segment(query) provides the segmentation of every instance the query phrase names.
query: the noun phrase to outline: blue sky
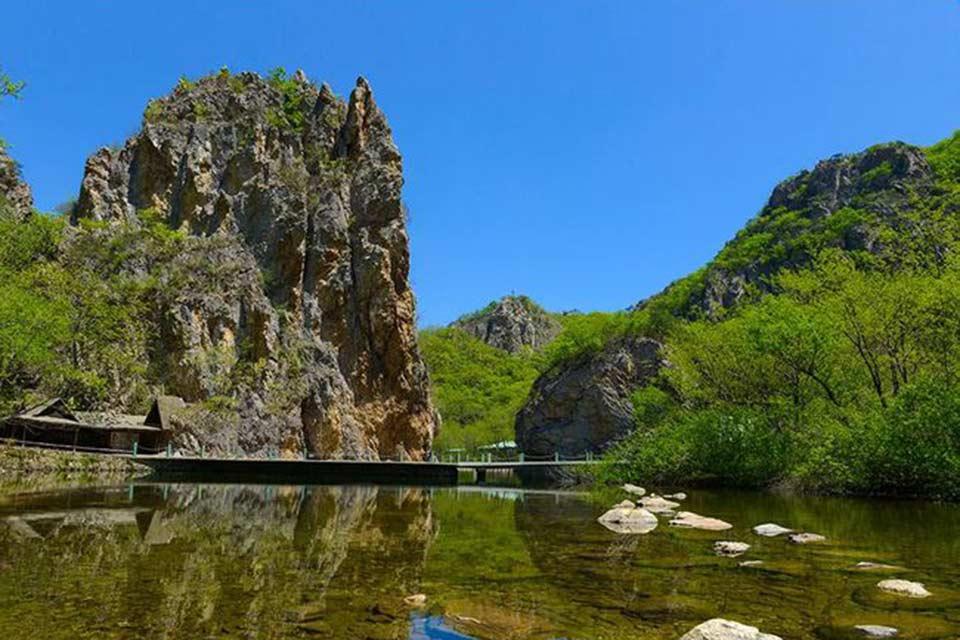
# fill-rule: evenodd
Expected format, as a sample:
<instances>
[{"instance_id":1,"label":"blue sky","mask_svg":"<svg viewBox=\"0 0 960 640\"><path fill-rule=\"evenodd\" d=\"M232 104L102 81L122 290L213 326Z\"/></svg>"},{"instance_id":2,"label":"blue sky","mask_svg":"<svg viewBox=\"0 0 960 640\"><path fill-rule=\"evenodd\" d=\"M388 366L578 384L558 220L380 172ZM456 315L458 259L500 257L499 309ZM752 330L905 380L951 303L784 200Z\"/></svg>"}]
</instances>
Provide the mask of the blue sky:
<instances>
[{"instance_id":1,"label":"blue sky","mask_svg":"<svg viewBox=\"0 0 960 640\"><path fill-rule=\"evenodd\" d=\"M895 139L927 145L960 128L960 2L945 0L708 0L487 2L161 2L22 2L5 5L0 67L29 85L21 101L0 104L0 132L23 167L42 209L76 195L86 157L99 146L122 141L137 129L146 100L168 92L180 75L199 76L226 65L232 70L300 69L347 95L359 73L369 78L405 158L405 198L411 211L412 275L422 325L445 323L508 292L527 293L551 309L612 310L627 306L706 262L761 207L775 183L824 157Z\"/></svg>"}]
</instances>

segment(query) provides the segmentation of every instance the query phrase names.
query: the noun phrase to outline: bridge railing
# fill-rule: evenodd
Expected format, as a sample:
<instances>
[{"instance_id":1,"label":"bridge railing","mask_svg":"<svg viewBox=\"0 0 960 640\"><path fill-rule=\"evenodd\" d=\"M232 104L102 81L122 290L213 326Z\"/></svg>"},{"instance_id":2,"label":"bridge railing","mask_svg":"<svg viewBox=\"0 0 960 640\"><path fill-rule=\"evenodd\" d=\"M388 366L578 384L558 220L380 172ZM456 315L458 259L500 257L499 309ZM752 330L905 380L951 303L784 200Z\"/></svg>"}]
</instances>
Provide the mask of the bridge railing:
<instances>
[{"instance_id":1,"label":"bridge railing","mask_svg":"<svg viewBox=\"0 0 960 640\"><path fill-rule=\"evenodd\" d=\"M537 462L592 462L600 460L600 456L590 451L577 455L566 455L558 453L538 456L518 452L514 454L508 454L488 452L470 453L465 452L441 453L434 456L434 461L458 464L467 464L471 463L482 464L488 464L509 462L514 463Z\"/></svg>"}]
</instances>

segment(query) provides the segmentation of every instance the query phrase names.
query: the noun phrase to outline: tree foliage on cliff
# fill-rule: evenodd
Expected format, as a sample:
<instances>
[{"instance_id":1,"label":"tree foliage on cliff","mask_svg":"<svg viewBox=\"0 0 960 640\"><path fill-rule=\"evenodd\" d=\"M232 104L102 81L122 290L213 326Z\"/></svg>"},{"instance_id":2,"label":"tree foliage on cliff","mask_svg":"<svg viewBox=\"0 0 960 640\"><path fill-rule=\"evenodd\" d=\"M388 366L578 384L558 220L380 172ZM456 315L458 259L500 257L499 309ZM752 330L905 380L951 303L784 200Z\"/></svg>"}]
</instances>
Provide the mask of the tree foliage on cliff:
<instances>
[{"instance_id":1,"label":"tree foliage on cliff","mask_svg":"<svg viewBox=\"0 0 960 640\"><path fill-rule=\"evenodd\" d=\"M629 464L607 466L600 474L607 479L641 478L666 482L702 480L752 486L780 483L818 490L895 493L960 497L960 223L960 137L956 135L926 151L937 182L922 198L911 196L910 207L893 222L873 219L871 229L880 240L870 252L853 250L821 237L793 235L793 242L806 246L803 260L786 260L763 281L764 295L749 296L720 315L673 321L664 334L666 359L671 363L655 386L638 390L634 396L637 431L609 457ZM754 221L717 259L734 262L753 245L784 246L780 231L761 243L751 231L767 223ZM865 217L842 210L832 214L862 223Z\"/></svg>"}]
</instances>

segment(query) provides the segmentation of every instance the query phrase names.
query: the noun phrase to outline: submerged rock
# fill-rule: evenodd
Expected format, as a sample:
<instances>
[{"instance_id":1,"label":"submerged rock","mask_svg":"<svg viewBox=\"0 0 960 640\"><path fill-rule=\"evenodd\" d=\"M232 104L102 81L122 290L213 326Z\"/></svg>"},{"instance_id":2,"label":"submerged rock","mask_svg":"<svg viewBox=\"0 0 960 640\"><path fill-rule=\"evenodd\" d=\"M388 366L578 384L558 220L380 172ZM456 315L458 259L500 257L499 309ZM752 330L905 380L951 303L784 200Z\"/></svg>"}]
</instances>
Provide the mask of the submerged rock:
<instances>
[{"instance_id":1,"label":"submerged rock","mask_svg":"<svg viewBox=\"0 0 960 640\"><path fill-rule=\"evenodd\" d=\"M415 594L408 596L403 599L404 603L412 607L422 607L426 605L427 599L426 595L421 593L422 594Z\"/></svg>"},{"instance_id":2,"label":"submerged rock","mask_svg":"<svg viewBox=\"0 0 960 640\"><path fill-rule=\"evenodd\" d=\"M658 521L655 515L642 508L630 508L618 506L606 512L598 518L598 522L608 529L617 533L628 534L643 534L648 533L657 527Z\"/></svg>"},{"instance_id":3,"label":"submerged rock","mask_svg":"<svg viewBox=\"0 0 960 640\"><path fill-rule=\"evenodd\" d=\"M629 500L624 500L614 506L614 508L636 509L636 504Z\"/></svg>"},{"instance_id":4,"label":"submerged rock","mask_svg":"<svg viewBox=\"0 0 960 640\"><path fill-rule=\"evenodd\" d=\"M857 563L854 567L855 569L863 571L900 571L904 569L898 566L867 561L863 561Z\"/></svg>"},{"instance_id":5,"label":"submerged rock","mask_svg":"<svg viewBox=\"0 0 960 640\"><path fill-rule=\"evenodd\" d=\"M890 579L881 581L876 585L879 589L892 594L914 598L924 598L932 595L925 587L924 583L915 582L899 579Z\"/></svg>"},{"instance_id":6,"label":"submerged rock","mask_svg":"<svg viewBox=\"0 0 960 640\"><path fill-rule=\"evenodd\" d=\"M743 561L737 564L740 567L752 567L759 566L764 564L764 562L760 560L749 560L747 561Z\"/></svg>"},{"instance_id":7,"label":"submerged rock","mask_svg":"<svg viewBox=\"0 0 960 640\"><path fill-rule=\"evenodd\" d=\"M792 530L773 523L765 523L754 527L753 531L755 534L767 537L775 537L786 533L790 533Z\"/></svg>"},{"instance_id":8,"label":"submerged rock","mask_svg":"<svg viewBox=\"0 0 960 640\"><path fill-rule=\"evenodd\" d=\"M718 541L714 543L714 550L717 555L729 557L736 557L743 554L749 549L751 545L742 542L730 541Z\"/></svg>"},{"instance_id":9,"label":"submerged rock","mask_svg":"<svg viewBox=\"0 0 960 640\"><path fill-rule=\"evenodd\" d=\"M642 487L635 485L627 483L622 486L622 489L627 492L639 496L643 496L646 494L646 490Z\"/></svg>"},{"instance_id":10,"label":"submerged rock","mask_svg":"<svg viewBox=\"0 0 960 640\"><path fill-rule=\"evenodd\" d=\"M672 500L684 501L687 497L687 494L683 492L677 492L679 493L668 494L663 497Z\"/></svg>"},{"instance_id":11,"label":"submerged rock","mask_svg":"<svg viewBox=\"0 0 960 640\"><path fill-rule=\"evenodd\" d=\"M720 618L715 618L701 624L682 636L680 640L783 640L778 636L760 632L758 628L746 625L741 623Z\"/></svg>"},{"instance_id":12,"label":"submerged rock","mask_svg":"<svg viewBox=\"0 0 960 640\"><path fill-rule=\"evenodd\" d=\"M788 538L790 542L797 544L807 544L811 543L822 542L826 540L824 536L812 533L798 533L796 534L791 534Z\"/></svg>"},{"instance_id":13,"label":"submerged rock","mask_svg":"<svg viewBox=\"0 0 960 640\"><path fill-rule=\"evenodd\" d=\"M730 529L733 525L719 519L702 516L692 512L681 511L668 523L672 526L684 528L691 528L710 531L718 531Z\"/></svg>"},{"instance_id":14,"label":"submerged rock","mask_svg":"<svg viewBox=\"0 0 960 640\"><path fill-rule=\"evenodd\" d=\"M899 632L898 628L880 625L856 625L855 629L861 632L866 636L872 638L891 638L897 636Z\"/></svg>"}]
</instances>

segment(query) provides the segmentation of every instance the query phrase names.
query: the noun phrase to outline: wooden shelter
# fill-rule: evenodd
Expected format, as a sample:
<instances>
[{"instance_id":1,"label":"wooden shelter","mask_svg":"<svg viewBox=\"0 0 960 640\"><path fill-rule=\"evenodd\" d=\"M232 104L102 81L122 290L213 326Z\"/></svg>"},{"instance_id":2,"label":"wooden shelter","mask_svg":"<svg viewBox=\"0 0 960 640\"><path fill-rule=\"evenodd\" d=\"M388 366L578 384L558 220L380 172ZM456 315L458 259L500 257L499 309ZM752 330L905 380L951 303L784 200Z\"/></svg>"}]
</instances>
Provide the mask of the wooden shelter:
<instances>
[{"instance_id":1,"label":"wooden shelter","mask_svg":"<svg viewBox=\"0 0 960 640\"><path fill-rule=\"evenodd\" d=\"M150 411L144 416L71 412L59 397L35 406L3 420L0 424L0 438L16 440L23 443L84 450L97 450L123 452L133 451L135 446L138 451L144 453L154 453L162 451L169 443L171 434L170 413L186 405L181 398L170 396L160 396L153 401Z\"/></svg>"}]
</instances>

